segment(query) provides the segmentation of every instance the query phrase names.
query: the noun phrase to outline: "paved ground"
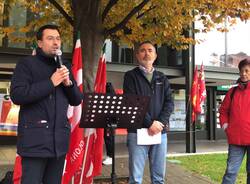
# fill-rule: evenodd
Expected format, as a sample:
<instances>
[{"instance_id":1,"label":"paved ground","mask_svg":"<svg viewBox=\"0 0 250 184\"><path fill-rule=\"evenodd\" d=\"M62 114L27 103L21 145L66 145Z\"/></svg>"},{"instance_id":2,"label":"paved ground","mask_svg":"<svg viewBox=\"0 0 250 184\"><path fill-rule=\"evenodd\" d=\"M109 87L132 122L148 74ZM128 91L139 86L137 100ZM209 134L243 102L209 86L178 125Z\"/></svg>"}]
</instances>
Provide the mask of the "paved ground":
<instances>
[{"instance_id":1,"label":"paved ground","mask_svg":"<svg viewBox=\"0 0 250 184\"><path fill-rule=\"evenodd\" d=\"M184 169L184 168L177 164L175 164L168 162L167 165L167 174L166 178L167 184L210 184L214 183L212 182L207 178L190 172ZM128 176L128 170L127 159L123 158L119 158L115 160L117 161L116 168L116 173L118 177ZM150 184L150 179L148 165L146 165L145 173L144 176L143 180L143 184ZM111 166L104 166L103 169L103 173L101 177L110 177L111 170Z\"/></svg>"},{"instance_id":2,"label":"paved ground","mask_svg":"<svg viewBox=\"0 0 250 184\"><path fill-rule=\"evenodd\" d=\"M184 169L184 168L177 164L168 162L167 167L167 174L166 179L168 184L211 184L212 182L207 178L203 176L200 176ZM13 165L15 157L15 153L16 151L15 146L0 146L0 181L8 170L13 170ZM128 159L127 149L125 144L117 144L116 149L116 168L115 170L118 178L123 177L128 177L128 164L127 157ZM216 152L225 152L227 149L227 143L224 141L198 141L197 144L197 154L201 154L211 152L209 153ZM185 142L173 142L168 144L168 156L177 155L185 155ZM102 176L98 177L106 178L110 177L111 171L111 166L103 166ZM143 184L150 184L150 178L149 173L148 166L147 164L145 171L144 177Z\"/></svg>"}]
</instances>

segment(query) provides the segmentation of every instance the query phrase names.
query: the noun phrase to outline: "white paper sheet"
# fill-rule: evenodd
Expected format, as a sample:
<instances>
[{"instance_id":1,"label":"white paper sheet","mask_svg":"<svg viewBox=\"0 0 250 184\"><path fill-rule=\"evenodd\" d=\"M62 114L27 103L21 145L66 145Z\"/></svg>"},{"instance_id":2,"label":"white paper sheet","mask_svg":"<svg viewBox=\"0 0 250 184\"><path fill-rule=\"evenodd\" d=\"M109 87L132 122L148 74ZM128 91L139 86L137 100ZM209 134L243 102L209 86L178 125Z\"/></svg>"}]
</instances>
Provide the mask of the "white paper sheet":
<instances>
[{"instance_id":1,"label":"white paper sheet","mask_svg":"<svg viewBox=\"0 0 250 184\"><path fill-rule=\"evenodd\" d=\"M148 129L146 128L140 128L142 129L137 129L137 145L148 145L161 144L161 132L159 132L159 133L152 136L148 134Z\"/></svg>"}]
</instances>

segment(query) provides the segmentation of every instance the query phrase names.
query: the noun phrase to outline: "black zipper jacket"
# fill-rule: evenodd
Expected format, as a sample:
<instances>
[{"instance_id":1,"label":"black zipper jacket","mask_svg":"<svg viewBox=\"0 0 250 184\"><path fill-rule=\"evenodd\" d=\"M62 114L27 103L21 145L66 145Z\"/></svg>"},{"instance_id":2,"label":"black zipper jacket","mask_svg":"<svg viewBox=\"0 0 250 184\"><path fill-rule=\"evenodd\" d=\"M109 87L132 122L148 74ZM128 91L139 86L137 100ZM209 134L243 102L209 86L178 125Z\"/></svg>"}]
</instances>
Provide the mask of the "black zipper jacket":
<instances>
[{"instance_id":1,"label":"black zipper jacket","mask_svg":"<svg viewBox=\"0 0 250 184\"><path fill-rule=\"evenodd\" d=\"M123 86L124 94L133 94L146 96L150 96L151 98L148 112L146 114L143 124L143 128L149 128L152 124L154 120L157 120L164 124L164 125L169 124L169 118L174 108L173 99L171 93L170 85L166 76L162 73L158 71L154 71L151 84L147 79L139 67L137 67L125 73ZM136 129L128 129L128 132L136 132ZM162 132L163 133L167 132L166 131L165 127Z\"/></svg>"},{"instance_id":2,"label":"black zipper jacket","mask_svg":"<svg viewBox=\"0 0 250 184\"><path fill-rule=\"evenodd\" d=\"M46 56L41 49L37 49L37 56L29 56L22 59L18 62L12 78L11 85L10 95L13 102L14 103L20 106L17 145L17 153L22 156L31 157L58 157L66 154L68 149L70 132L71 128L67 118L67 110L69 104L74 106L81 104L82 96L78 88L76 83L71 74L70 75L73 85L69 87L66 87L61 84L55 88L50 78L58 66L54 59L54 58ZM70 69L70 65L65 64Z\"/></svg>"}]
</instances>

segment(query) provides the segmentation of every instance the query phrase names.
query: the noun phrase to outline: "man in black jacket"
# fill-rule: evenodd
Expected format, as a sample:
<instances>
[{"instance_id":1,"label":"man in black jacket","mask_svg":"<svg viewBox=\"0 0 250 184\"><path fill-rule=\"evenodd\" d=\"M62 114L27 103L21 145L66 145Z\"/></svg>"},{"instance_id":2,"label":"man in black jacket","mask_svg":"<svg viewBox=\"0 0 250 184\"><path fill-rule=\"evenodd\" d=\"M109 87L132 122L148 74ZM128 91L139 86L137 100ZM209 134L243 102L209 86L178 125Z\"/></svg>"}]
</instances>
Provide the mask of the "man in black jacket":
<instances>
[{"instance_id":1,"label":"man in black jacket","mask_svg":"<svg viewBox=\"0 0 250 184\"><path fill-rule=\"evenodd\" d=\"M67 109L69 104L75 106L80 104L82 99L81 94L70 72L70 65L59 63L59 59L56 55L61 46L61 40L58 27L54 25L45 25L40 28L37 33L37 42L38 46L35 56L29 56L22 59L18 62L12 77L10 94L12 101L16 104L20 105L17 146L17 152L22 158L22 173L21 184L60 184L62 175L65 157L68 149L70 132L71 128L67 118Z\"/></svg>"},{"instance_id":2,"label":"man in black jacket","mask_svg":"<svg viewBox=\"0 0 250 184\"><path fill-rule=\"evenodd\" d=\"M151 42L147 41L140 44L136 56L140 67L137 67L132 70L125 73L123 88L125 94L132 94L150 96L151 99L148 112L146 114L142 127L147 129L146 136L149 136L149 139L156 135L160 136L161 142L159 143L139 143L138 140L139 136L143 136L146 134L140 134L141 130L137 130L132 128L128 130L127 142L129 155L129 183L131 184L135 183L139 184L142 183L143 173L146 159L149 158L151 181L154 184L164 183L166 166L167 140L166 132L168 128L170 114L172 113L174 106L169 83L166 76L162 73L154 69L153 64L157 56L155 47Z\"/></svg>"}]
</instances>

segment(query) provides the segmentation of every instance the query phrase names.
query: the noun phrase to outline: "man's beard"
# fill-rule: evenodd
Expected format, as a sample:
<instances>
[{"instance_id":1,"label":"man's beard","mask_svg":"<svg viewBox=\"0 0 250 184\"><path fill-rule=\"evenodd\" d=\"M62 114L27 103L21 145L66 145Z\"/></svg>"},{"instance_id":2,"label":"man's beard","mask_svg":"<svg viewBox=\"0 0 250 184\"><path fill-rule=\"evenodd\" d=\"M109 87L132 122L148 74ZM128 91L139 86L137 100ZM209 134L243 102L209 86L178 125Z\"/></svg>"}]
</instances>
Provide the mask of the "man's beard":
<instances>
[{"instance_id":1,"label":"man's beard","mask_svg":"<svg viewBox=\"0 0 250 184\"><path fill-rule=\"evenodd\" d=\"M147 58L145 59L144 57L142 61L148 63L153 63L154 62L151 58Z\"/></svg>"}]
</instances>

